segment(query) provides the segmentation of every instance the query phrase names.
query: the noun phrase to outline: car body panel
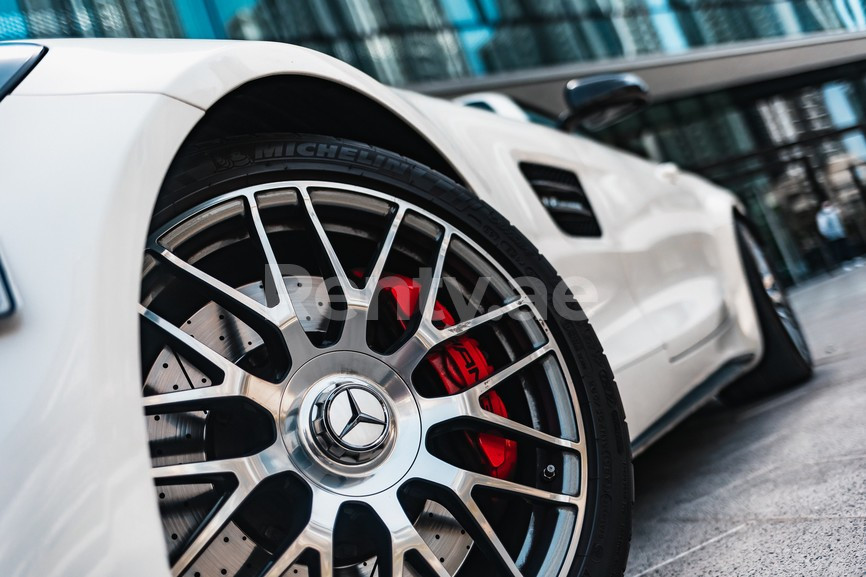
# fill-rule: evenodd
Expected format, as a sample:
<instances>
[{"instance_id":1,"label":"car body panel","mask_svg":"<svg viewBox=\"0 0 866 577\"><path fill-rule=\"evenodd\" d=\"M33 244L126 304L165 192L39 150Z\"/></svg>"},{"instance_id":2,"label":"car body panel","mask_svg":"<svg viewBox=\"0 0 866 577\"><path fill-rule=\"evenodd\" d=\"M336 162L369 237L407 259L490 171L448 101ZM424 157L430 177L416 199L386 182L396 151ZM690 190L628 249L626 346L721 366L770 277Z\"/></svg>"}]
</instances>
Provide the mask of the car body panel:
<instances>
[{"instance_id":1,"label":"car body panel","mask_svg":"<svg viewBox=\"0 0 866 577\"><path fill-rule=\"evenodd\" d=\"M414 94L409 95L425 113L439 117L439 127L470 156L480 159L477 169L496 192L479 194L525 233L561 274L588 314L615 372L634 440L727 359L746 354L761 355L760 338L751 301L742 297L745 282L733 232L733 218L737 202L732 194L690 174L679 174L675 186L655 164L577 136L568 135L510 117L492 123L495 114L467 106L458 111L442 101ZM601 238L578 238L562 234L518 169L520 160L550 165L577 173L603 230ZM722 351L704 347L707 341L726 343ZM700 361L681 363L694 354ZM734 338L722 339L725 332L734 332Z\"/></svg>"},{"instance_id":2,"label":"car body panel","mask_svg":"<svg viewBox=\"0 0 866 577\"><path fill-rule=\"evenodd\" d=\"M656 166L584 139L418 95L390 89L331 57L284 44L198 41L64 40L44 42L50 49L41 62L0 105L0 241L6 270L20 300L17 312L0 323L0 379L6 395L0 409L0 488L4 497L0 507L0 574L7 576L160 577L168 575L162 528L150 479L147 440L141 412L137 302L145 235L158 191L174 155L209 106L236 87L260 77L277 74L312 75L344 84L378 101L422 135L452 164L473 192L503 213L543 252L584 305L616 372L633 440L646 431L688 393L733 358L760 357L762 342L743 273L733 225L734 196L696 177L682 175L677 191L657 178ZM579 173L603 227L602 238L572 238L559 231L518 170L520 160L552 164Z\"/></svg>"},{"instance_id":3,"label":"car body panel","mask_svg":"<svg viewBox=\"0 0 866 577\"><path fill-rule=\"evenodd\" d=\"M480 184L471 162L460 155L449 140L438 134L438 129L394 90L386 87L362 72L336 59L306 48L275 42L245 42L205 40L105 39L54 39L38 41L50 49L38 67L22 81L14 93L21 96L115 93L154 93L167 95L205 111L225 95L250 81L276 75L294 75L316 77L347 86L382 105L411 126L439 150L465 182L476 185Z\"/></svg>"},{"instance_id":4,"label":"car body panel","mask_svg":"<svg viewBox=\"0 0 866 577\"><path fill-rule=\"evenodd\" d=\"M3 128L0 161L4 208L0 211L0 233L6 269L21 299L16 314L0 324L0 381L4 388L0 416L0 489L4 498L0 506L0 574L11 577L77 575L91 577L168 575L162 528L154 497L146 432L141 415L138 316L133 305L138 300L143 242L157 189L181 141L202 115L200 110L165 96L153 94L116 94L23 97L12 94L0 104L0 124Z\"/></svg>"}]
</instances>

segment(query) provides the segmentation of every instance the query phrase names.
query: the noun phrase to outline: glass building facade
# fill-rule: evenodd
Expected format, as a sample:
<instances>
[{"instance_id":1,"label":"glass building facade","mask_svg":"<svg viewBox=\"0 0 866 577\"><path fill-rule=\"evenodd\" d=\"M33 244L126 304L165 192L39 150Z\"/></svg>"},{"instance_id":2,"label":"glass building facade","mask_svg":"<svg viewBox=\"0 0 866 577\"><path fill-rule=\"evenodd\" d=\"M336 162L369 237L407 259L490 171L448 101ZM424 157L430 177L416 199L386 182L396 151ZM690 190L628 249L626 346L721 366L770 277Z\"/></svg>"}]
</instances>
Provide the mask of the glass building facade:
<instances>
[{"instance_id":1,"label":"glass building facade","mask_svg":"<svg viewBox=\"0 0 866 577\"><path fill-rule=\"evenodd\" d=\"M800 282L834 267L834 262L817 229L815 215L824 200L832 200L841 211L852 248L858 255L866 251L866 61L661 103L596 136L609 143L659 161L672 161L735 191L745 203L752 218L790 283Z\"/></svg>"},{"instance_id":2,"label":"glass building facade","mask_svg":"<svg viewBox=\"0 0 866 577\"><path fill-rule=\"evenodd\" d=\"M33 37L79 36L228 38L277 40L308 46L343 59L385 82L400 85L460 78L567 63L653 54L675 54L695 48L761 39L794 37L832 31L866 30L866 11L861 0L0 0L0 40Z\"/></svg>"},{"instance_id":3,"label":"glass building facade","mask_svg":"<svg viewBox=\"0 0 866 577\"><path fill-rule=\"evenodd\" d=\"M650 54L678 54L694 49L762 39L777 39L843 31L866 31L866 12L862 0L0 0L0 40L40 37L164 37L258 39L292 42L329 53L388 83L398 85L443 81L575 62L626 58ZM866 245L866 62L662 103L595 137L658 161L673 161L739 193L789 282L799 282L827 270L833 262L815 227L815 213L823 199L834 199L841 208L856 250L862 253Z\"/></svg>"}]
</instances>

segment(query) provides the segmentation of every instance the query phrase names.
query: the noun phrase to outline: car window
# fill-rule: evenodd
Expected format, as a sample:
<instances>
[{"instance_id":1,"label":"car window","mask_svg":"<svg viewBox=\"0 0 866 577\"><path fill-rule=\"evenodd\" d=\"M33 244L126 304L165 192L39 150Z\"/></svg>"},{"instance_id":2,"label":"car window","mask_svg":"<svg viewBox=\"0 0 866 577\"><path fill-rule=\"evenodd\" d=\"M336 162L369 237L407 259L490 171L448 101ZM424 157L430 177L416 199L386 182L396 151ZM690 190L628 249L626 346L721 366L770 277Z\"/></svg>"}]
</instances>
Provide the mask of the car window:
<instances>
[{"instance_id":1,"label":"car window","mask_svg":"<svg viewBox=\"0 0 866 577\"><path fill-rule=\"evenodd\" d=\"M527 105L521 102L515 101L515 102L524 112L532 123L538 124L549 127L556 128L559 126L558 121L556 117L546 112Z\"/></svg>"},{"instance_id":2,"label":"car window","mask_svg":"<svg viewBox=\"0 0 866 577\"><path fill-rule=\"evenodd\" d=\"M484 110L491 112L495 112L494 108L487 103L482 101L471 101L467 102L464 102L465 107L466 106Z\"/></svg>"}]
</instances>

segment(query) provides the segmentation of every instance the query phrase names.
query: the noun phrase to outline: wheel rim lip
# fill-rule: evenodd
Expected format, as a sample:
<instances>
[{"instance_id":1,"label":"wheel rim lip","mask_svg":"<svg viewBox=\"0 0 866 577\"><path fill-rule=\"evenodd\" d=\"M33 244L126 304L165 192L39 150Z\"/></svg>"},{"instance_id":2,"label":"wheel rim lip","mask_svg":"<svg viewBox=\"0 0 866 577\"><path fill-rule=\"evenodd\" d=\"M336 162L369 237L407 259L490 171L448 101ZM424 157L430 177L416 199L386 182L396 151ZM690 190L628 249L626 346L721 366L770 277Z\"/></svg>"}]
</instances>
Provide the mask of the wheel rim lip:
<instances>
[{"instance_id":1,"label":"wheel rim lip","mask_svg":"<svg viewBox=\"0 0 866 577\"><path fill-rule=\"evenodd\" d=\"M790 305L783 289L779 287L777 278L768 261L765 253L749 231L743 226L743 232L748 248L752 255L762 287L771 304L773 311L798 353L806 362L811 363L811 354L803 332Z\"/></svg>"},{"instance_id":2,"label":"wheel rim lip","mask_svg":"<svg viewBox=\"0 0 866 577\"><path fill-rule=\"evenodd\" d=\"M811 352L806 341L805 336L790 307L786 304L781 311L777 309L777 315L784 328L788 334L801 357L807 362L811 364L812 361Z\"/></svg>"},{"instance_id":3,"label":"wheel rim lip","mask_svg":"<svg viewBox=\"0 0 866 577\"><path fill-rule=\"evenodd\" d=\"M515 283L513 275L504 268L502 264L471 238L440 217L413 203L382 192L363 187L337 182L314 180L288 180L262 184L239 189L228 192L201 203L161 226L150 236L157 241L186 220L228 201L245 198L250 199L261 193L282 190L329 190L367 195L400 206L409 206L413 212L444 227L478 253L488 264L493 265L498 272L511 283ZM586 441L583 415L571 374L559 344L553 337L546 322L533 303L529 301L527 306L545 334L566 385L578 438ZM561 565L560 574L567 572L574 561L583 530L583 521L587 504L587 494L591 489L588 480L589 464L585 447L580 453L580 503L576 507L574 530ZM414 461L404 475L393 484L377 493L369 493L368 496L379 494L392 488L403 479L411 475L415 467ZM299 366L293 364L292 369L283 382L288 384L306 362ZM389 358L368 350L363 353L383 362ZM423 437L429 432L429 426L423 423L423 410L419 408Z\"/></svg>"}]
</instances>

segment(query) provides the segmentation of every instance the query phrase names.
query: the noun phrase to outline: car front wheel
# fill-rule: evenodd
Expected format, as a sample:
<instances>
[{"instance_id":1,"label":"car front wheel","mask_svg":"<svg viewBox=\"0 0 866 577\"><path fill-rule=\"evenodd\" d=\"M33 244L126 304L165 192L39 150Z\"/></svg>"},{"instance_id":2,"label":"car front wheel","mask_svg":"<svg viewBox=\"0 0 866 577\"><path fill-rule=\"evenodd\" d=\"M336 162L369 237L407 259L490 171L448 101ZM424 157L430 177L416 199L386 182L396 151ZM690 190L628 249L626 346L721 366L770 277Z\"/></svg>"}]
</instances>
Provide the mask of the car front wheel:
<instances>
[{"instance_id":1,"label":"car front wheel","mask_svg":"<svg viewBox=\"0 0 866 577\"><path fill-rule=\"evenodd\" d=\"M159 197L145 251L141 294L143 395L155 484L173 574L193 577L244 576L595 576L622 575L628 553L632 491L629 439L617 390L596 335L554 271L531 244L490 207L447 178L409 159L362 144L328 137L287 134L243 137L181 151Z\"/></svg>"}]
</instances>

